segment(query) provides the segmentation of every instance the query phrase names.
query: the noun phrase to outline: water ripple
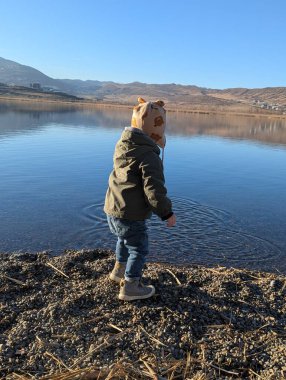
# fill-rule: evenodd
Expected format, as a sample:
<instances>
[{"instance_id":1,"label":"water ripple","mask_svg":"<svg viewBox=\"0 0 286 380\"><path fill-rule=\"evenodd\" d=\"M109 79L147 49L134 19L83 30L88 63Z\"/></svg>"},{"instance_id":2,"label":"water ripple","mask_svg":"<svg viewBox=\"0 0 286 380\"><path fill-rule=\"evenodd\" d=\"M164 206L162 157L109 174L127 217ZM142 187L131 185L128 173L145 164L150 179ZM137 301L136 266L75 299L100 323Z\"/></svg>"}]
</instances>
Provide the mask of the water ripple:
<instances>
[{"instance_id":1,"label":"water ripple","mask_svg":"<svg viewBox=\"0 0 286 380\"><path fill-rule=\"evenodd\" d=\"M251 234L244 230L231 214L223 210L212 207L184 198L174 198L173 203L177 218L177 224L175 228L166 228L160 219L154 216L148 221L150 244L150 260L165 261L182 264L193 263L207 264L209 265L218 264L230 266L241 266L256 269L260 269L271 264L277 263L282 254L280 248L271 242L260 237ZM102 202L85 206L81 211L80 216L83 222L83 227L77 234L76 238L87 245L97 245L103 247L114 248L114 240L108 228Z\"/></svg>"}]
</instances>

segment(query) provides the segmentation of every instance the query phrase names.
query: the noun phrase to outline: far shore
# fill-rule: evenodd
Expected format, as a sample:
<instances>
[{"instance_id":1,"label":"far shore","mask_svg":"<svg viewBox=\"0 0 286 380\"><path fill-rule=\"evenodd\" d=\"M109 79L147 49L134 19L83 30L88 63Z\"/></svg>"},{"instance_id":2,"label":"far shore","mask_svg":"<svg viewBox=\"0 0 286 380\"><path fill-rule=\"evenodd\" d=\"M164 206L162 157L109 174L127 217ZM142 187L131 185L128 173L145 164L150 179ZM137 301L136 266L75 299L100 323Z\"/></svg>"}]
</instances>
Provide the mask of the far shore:
<instances>
[{"instance_id":1,"label":"far shore","mask_svg":"<svg viewBox=\"0 0 286 380\"><path fill-rule=\"evenodd\" d=\"M48 111L62 107L67 107L83 109L109 108L132 109L135 104L127 103L122 103L114 101L99 101L88 99L72 100L62 99L57 97L53 98L42 97L38 98L21 96L18 97L14 96L0 96L0 105L3 104L10 105L8 104L26 105L24 106L31 105L37 109L42 110L48 106ZM237 116L252 117L256 118L261 117L271 119L286 119L286 114L279 114L274 111L265 110L253 107L250 105L245 104L237 106L214 106L205 104L199 105L194 105L190 104L175 104L171 105L167 104L165 108L169 112L175 113L213 115Z\"/></svg>"}]
</instances>

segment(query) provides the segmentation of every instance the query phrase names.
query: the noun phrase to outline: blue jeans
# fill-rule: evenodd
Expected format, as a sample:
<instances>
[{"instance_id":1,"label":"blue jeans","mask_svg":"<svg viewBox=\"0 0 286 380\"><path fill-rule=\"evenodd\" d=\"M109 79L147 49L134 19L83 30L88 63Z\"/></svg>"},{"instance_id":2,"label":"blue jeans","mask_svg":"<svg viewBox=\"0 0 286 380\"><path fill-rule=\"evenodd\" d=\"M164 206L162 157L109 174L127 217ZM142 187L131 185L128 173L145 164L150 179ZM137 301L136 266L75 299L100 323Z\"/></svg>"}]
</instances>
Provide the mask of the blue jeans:
<instances>
[{"instance_id":1,"label":"blue jeans","mask_svg":"<svg viewBox=\"0 0 286 380\"><path fill-rule=\"evenodd\" d=\"M142 271L145 263L145 258L149 251L148 242L147 226L146 225L145 220L141 221L134 221L118 218L108 215L107 214L107 219L111 232L117 236L118 238L116 246L116 260L121 263L126 263L125 279L140 279L142 275Z\"/></svg>"}]
</instances>

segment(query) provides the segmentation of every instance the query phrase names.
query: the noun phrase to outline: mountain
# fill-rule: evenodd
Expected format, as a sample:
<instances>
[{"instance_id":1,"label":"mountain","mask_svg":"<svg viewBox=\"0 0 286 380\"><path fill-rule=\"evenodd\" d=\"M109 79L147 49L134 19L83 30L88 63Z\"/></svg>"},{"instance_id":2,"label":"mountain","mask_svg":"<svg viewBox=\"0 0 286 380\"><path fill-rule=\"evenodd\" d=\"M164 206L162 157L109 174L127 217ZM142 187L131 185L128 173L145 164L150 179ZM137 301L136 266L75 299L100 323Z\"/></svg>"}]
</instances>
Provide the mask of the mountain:
<instances>
[{"instance_id":1,"label":"mountain","mask_svg":"<svg viewBox=\"0 0 286 380\"><path fill-rule=\"evenodd\" d=\"M273 87L257 89L237 88L232 88L223 90L204 88L193 85L167 84L149 84L138 82L123 84L108 81L86 80L54 79L31 67L20 64L0 57L0 83L21 86L29 87L31 83L38 83L43 87L48 87L77 96L102 100L112 102L117 102L129 104L134 104L139 96L145 97L149 99L159 98L165 101L168 106L176 108L186 108L190 107L205 108L213 107L217 109L219 107L225 107L237 110L248 107L250 111L254 107L275 110L282 112L286 112L286 87Z\"/></svg>"},{"instance_id":2,"label":"mountain","mask_svg":"<svg viewBox=\"0 0 286 380\"><path fill-rule=\"evenodd\" d=\"M261 102L261 103L265 102L271 104L277 104L286 105L286 87L269 87L265 88L257 89L235 88L223 90L209 90L209 95L223 99L240 101L249 102Z\"/></svg>"},{"instance_id":3,"label":"mountain","mask_svg":"<svg viewBox=\"0 0 286 380\"><path fill-rule=\"evenodd\" d=\"M30 83L36 82L41 83L42 86L47 86L58 87L58 81L29 66L26 66L0 57L0 82L7 84L14 85L30 87Z\"/></svg>"}]
</instances>

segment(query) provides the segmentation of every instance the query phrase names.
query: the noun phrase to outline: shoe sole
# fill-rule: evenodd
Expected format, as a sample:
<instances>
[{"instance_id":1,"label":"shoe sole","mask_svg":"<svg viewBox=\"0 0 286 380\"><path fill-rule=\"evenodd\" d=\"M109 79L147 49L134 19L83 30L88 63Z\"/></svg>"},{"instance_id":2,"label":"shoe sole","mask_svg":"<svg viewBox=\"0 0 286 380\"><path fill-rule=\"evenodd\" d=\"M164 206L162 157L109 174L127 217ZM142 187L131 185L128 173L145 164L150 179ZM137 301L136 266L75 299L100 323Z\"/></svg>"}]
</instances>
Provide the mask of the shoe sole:
<instances>
[{"instance_id":1,"label":"shoe sole","mask_svg":"<svg viewBox=\"0 0 286 380\"><path fill-rule=\"evenodd\" d=\"M155 288L153 287L151 292L143 296L130 296L122 294L119 294L118 298L121 300L128 301L138 300L145 299L152 297L155 293Z\"/></svg>"},{"instance_id":2,"label":"shoe sole","mask_svg":"<svg viewBox=\"0 0 286 380\"><path fill-rule=\"evenodd\" d=\"M113 281L119 284L120 284L121 281L123 277L121 278L117 276L110 274L109 278Z\"/></svg>"}]
</instances>

